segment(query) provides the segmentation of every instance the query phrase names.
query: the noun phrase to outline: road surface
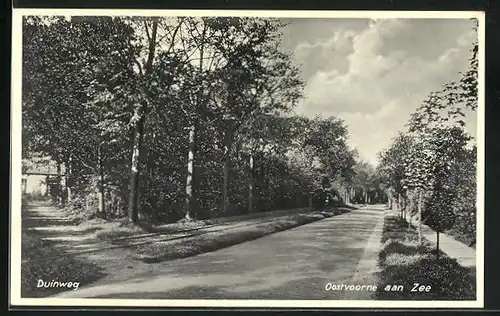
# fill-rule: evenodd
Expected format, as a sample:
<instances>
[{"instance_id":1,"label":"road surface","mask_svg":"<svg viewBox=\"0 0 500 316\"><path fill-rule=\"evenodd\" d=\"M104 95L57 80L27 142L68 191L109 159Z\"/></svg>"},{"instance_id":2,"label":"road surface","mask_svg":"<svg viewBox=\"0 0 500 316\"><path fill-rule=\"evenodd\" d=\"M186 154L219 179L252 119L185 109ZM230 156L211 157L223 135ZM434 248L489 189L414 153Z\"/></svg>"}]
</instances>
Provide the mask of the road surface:
<instances>
[{"instance_id":1,"label":"road surface","mask_svg":"<svg viewBox=\"0 0 500 316\"><path fill-rule=\"evenodd\" d=\"M325 291L325 285L329 282L336 284L363 284L376 281L370 278L375 267L380 243L381 226L384 210L384 206L371 206L329 218L213 252L185 259L163 262L150 273L138 276L124 282L82 287L75 291L71 290L54 296L60 298L91 298L168 299L345 299L345 291ZM349 299L366 299L366 295L360 292L351 292Z\"/></svg>"}]
</instances>

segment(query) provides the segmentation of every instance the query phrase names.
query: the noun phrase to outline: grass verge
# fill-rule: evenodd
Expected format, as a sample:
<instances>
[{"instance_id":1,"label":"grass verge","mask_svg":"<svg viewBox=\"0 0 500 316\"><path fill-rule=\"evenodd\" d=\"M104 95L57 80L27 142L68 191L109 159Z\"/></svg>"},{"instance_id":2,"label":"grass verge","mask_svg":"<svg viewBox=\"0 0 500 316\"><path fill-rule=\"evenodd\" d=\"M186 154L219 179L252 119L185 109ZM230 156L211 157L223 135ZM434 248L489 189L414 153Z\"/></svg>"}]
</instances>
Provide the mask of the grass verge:
<instances>
[{"instance_id":1,"label":"grass verge","mask_svg":"<svg viewBox=\"0 0 500 316\"><path fill-rule=\"evenodd\" d=\"M136 247L138 258L148 263L155 263L194 256L200 254L210 252L255 239L267 235L299 226L332 216L344 213L350 211L346 208L338 208L338 209L309 213L295 214L278 218L272 222L261 223L219 231L204 233L191 237L174 240L153 242Z\"/></svg>"},{"instance_id":2,"label":"grass verge","mask_svg":"<svg viewBox=\"0 0 500 316\"><path fill-rule=\"evenodd\" d=\"M43 240L39 236L31 234L22 233L22 258L23 262L21 265L21 297L46 297L61 292L73 289L76 287L38 287L39 280L47 282L55 281L60 282L78 282L79 287L94 281L104 276L102 269L95 265L68 255L62 256L64 254L62 250L55 248L53 243L49 241ZM40 258L53 257L57 257L50 260L40 260Z\"/></svg>"},{"instance_id":3,"label":"grass verge","mask_svg":"<svg viewBox=\"0 0 500 316\"><path fill-rule=\"evenodd\" d=\"M436 259L435 246L423 238L422 246L418 244L418 234L414 226L408 228L408 223L393 216L387 216L385 220L382 239L382 248L379 254L379 262L380 270L376 298L380 300L476 300L476 273L474 268L466 268L461 266L453 259L440 252L439 259ZM416 284L432 287L429 292L412 292ZM387 291L387 286L399 286L403 286L403 291Z\"/></svg>"},{"instance_id":4,"label":"grass verge","mask_svg":"<svg viewBox=\"0 0 500 316\"><path fill-rule=\"evenodd\" d=\"M118 238L132 236L140 234L147 233L144 229L138 226L125 226L118 222L116 222L103 228L95 233L95 237L101 240L111 240L115 238Z\"/></svg>"}]
</instances>

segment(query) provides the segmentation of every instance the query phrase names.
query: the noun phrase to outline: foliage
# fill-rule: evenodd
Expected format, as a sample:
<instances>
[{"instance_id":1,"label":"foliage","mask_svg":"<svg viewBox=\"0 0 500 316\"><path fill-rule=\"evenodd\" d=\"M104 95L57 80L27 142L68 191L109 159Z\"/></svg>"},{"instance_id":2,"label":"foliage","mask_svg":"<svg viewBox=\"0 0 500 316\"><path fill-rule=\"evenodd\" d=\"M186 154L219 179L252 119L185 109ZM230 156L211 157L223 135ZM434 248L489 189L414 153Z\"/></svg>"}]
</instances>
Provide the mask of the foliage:
<instances>
[{"instance_id":1,"label":"foliage","mask_svg":"<svg viewBox=\"0 0 500 316\"><path fill-rule=\"evenodd\" d=\"M279 50L282 22L273 19L208 17L133 18L123 17L41 17L26 17L23 27L23 154L26 159L36 154L49 157L59 165L66 181L64 197L70 199L69 208L81 221L91 218L101 211L105 217L123 217L131 201L137 198L140 218L153 223L177 221L189 213L196 218L208 218L249 212L308 206L310 193L321 186L321 179L327 177L330 184L345 191L353 185L356 154L347 144L348 132L344 122L337 118L307 118L294 115L291 111L301 98L304 84L291 56ZM193 179L193 191L186 190L186 179ZM194 140L188 138L191 128L195 131ZM188 157L193 156L191 176ZM187 199L192 199L192 205L186 205Z\"/></svg>"},{"instance_id":2,"label":"foliage","mask_svg":"<svg viewBox=\"0 0 500 316\"><path fill-rule=\"evenodd\" d=\"M465 122L463 121L466 111L474 111L477 107L477 55L478 49L477 42L473 44L470 66L461 76L460 81L447 83L442 90L432 93L412 115L407 125L408 129L397 136L389 148L380 153L379 171L388 189L403 198L405 204L411 198L410 204L415 204L415 197L422 193L424 208L422 214L424 221L437 232L443 232L452 229L451 233L462 236L467 235L466 239L475 239L476 189L476 148L471 137L465 130Z\"/></svg>"}]
</instances>

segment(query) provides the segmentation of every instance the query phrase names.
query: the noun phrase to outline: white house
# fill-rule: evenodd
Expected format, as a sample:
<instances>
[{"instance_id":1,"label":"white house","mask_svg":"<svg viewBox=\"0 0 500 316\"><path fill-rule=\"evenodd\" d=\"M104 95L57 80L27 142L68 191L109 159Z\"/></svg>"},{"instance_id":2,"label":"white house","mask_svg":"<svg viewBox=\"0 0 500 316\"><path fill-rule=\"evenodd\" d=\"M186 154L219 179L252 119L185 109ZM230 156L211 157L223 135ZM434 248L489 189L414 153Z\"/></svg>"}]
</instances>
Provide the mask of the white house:
<instances>
[{"instance_id":1,"label":"white house","mask_svg":"<svg viewBox=\"0 0 500 316\"><path fill-rule=\"evenodd\" d=\"M53 186L60 182L60 176L62 175L55 162L46 157L40 158L39 157L23 160L22 175L22 193L24 194L43 197L49 194Z\"/></svg>"}]
</instances>

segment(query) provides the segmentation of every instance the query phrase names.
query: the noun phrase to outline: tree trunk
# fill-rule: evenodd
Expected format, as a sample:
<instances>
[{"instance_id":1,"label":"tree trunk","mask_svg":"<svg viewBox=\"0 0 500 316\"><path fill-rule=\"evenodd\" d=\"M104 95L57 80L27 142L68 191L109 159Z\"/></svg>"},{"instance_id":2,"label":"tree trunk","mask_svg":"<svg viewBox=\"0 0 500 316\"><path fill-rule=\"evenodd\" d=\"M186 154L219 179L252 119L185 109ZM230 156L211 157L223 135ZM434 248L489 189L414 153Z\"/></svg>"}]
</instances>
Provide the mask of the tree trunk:
<instances>
[{"instance_id":1,"label":"tree trunk","mask_svg":"<svg viewBox=\"0 0 500 316\"><path fill-rule=\"evenodd\" d=\"M142 128L140 127L141 123L139 121L134 129L134 138L132 155L131 162L131 167L130 186L128 206L128 219L129 223L137 223L138 219L138 202L139 194L138 190L139 178L139 168L140 150L142 139Z\"/></svg>"},{"instance_id":2,"label":"tree trunk","mask_svg":"<svg viewBox=\"0 0 500 316\"><path fill-rule=\"evenodd\" d=\"M403 217L406 222L407 219L407 206L406 197L404 197L403 200Z\"/></svg>"},{"instance_id":3,"label":"tree trunk","mask_svg":"<svg viewBox=\"0 0 500 316\"><path fill-rule=\"evenodd\" d=\"M249 193L248 200L249 198L248 207L248 212L251 213L253 212L253 201L254 179L253 175L254 163L253 156L254 155L250 154L249 161L249 168L250 172L249 179Z\"/></svg>"},{"instance_id":4,"label":"tree trunk","mask_svg":"<svg viewBox=\"0 0 500 316\"><path fill-rule=\"evenodd\" d=\"M228 169L229 171L229 165L228 158L227 156L224 160L223 167L223 185L222 200L222 204L221 211L222 209L222 214L226 214L227 210L228 202L228 180L229 174Z\"/></svg>"},{"instance_id":5,"label":"tree trunk","mask_svg":"<svg viewBox=\"0 0 500 316\"><path fill-rule=\"evenodd\" d=\"M422 206L422 190L419 190L418 205L418 242L420 246L422 244L421 227Z\"/></svg>"},{"instance_id":6,"label":"tree trunk","mask_svg":"<svg viewBox=\"0 0 500 316\"><path fill-rule=\"evenodd\" d=\"M275 204L273 200L274 194L271 180L269 178L268 183L269 183L268 190L267 200L268 202L268 210L270 211L274 210L274 204Z\"/></svg>"},{"instance_id":7,"label":"tree trunk","mask_svg":"<svg viewBox=\"0 0 500 316\"><path fill-rule=\"evenodd\" d=\"M61 175L61 163L58 162L57 165L57 171L59 183L57 193L57 201L59 205L64 206L64 200L63 196L64 188L64 180L62 176Z\"/></svg>"},{"instance_id":8,"label":"tree trunk","mask_svg":"<svg viewBox=\"0 0 500 316\"><path fill-rule=\"evenodd\" d=\"M412 218L413 201L411 197L412 196L411 194L409 198L409 203L408 215L409 217L408 222L408 226L409 230L411 228Z\"/></svg>"},{"instance_id":9,"label":"tree trunk","mask_svg":"<svg viewBox=\"0 0 500 316\"><path fill-rule=\"evenodd\" d=\"M193 124L189 130L188 156L187 170L186 185L185 215L184 213L185 220L191 220L191 212L193 208L194 203L193 192L193 170L195 143L195 125Z\"/></svg>"},{"instance_id":10,"label":"tree trunk","mask_svg":"<svg viewBox=\"0 0 500 316\"><path fill-rule=\"evenodd\" d=\"M150 150L156 146L155 138L156 140L156 134L153 132L147 143L146 149L147 147L146 172L145 184L144 186L148 192L151 188L151 183L155 184L154 179L155 181L155 161L154 150ZM150 210L151 214L151 221L153 225L157 223L157 205L156 196L150 196L149 198L155 199L151 203L151 208Z\"/></svg>"},{"instance_id":11,"label":"tree trunk","mask_svg":"<svg viewBox=\"0 0 500 316\"><path fill-rule=\"evenodd\" d=\"M98 210L103 216L105 213L105 190L104 175L103 156L102 152L102 148L99 148L98 151L99 174L99 201Z\"/></svg>"},{"instance_id":12,"label":"tree trunk","mask_svg":"<svg viewBox=\"0 0 500 316\"><path fill-rule=\"evenodd\" d=\"M66 182L67 199L67 203L71 203L72 199L71 183L72 163L72 159L70 155L68 163L68 167L66 171L66 177L65 184Z\"/></svg>"},{"instance_id":13,"label":"tree trunk","mask_svg":"<svg viewBox=\"0 0 500 316\"><path fill-rule=\"evenodd\" d=\"M227 125L225 133L224 146L223 176L222 203L222 214L226 214L229 200L228 197L229 174L230 162L230 156L232 144L232 127L230 121Z\"/></svg>"},{"instance_id":14,"label":"tree trunk","mask_svg":"<svg viewBox=\"0 0 500 316\"><path fill-rule=\"evenodd\" d=\"M440 235L438 230L437 233L437 239L436 252L436 256L439 261L439 241L440 243L439 237Z\"/></svg>"},{"instance_id":15,"label":"tree trunk","mask_svg":"<svg viewBox=\"0 0 500 316\"><path fill-rule=\"evenodd\" d=\"M401 200L401 196L402 195L398 194L398 199L397 203L398 205L399 217L402 218L402 211Z\"/></svg>"},{"instance_id":16,"label":"tree trunk","mask_svg":"<svg viewBox=\"0 0 500 316\"><path fill-rule=\"evenodd\" d=\"M138 219L139 184L139 178L140 174L139 167L139 163L143 138L145 121L146 119L148 106L147 101L143 101L140 105L140 110L137 106L134 114L138 119L135 125L133 135L133 143L131 164L130 183L128 214L128 222L137 223ZM148 32L148 41L149 41L147 61L145 67L145 76L149 76L152 70L153 62L156 48L158 20L154 20L152 26L151 36Z\"/></svg>"},{"instance_id":17,"label":"tree trunk","mask_svg":"<svg viewBox=\"0 0 500 316\"><path fill-rule=\"evenodd\" d=\"M150 187L151 180L154 179L154 152L153 154L151 149L150 151L151 146L155 146L155 133L153 132L147 143L147 147L148 149L146 155L147 155L146 172L147 178L146 176L145 183L145 187L148 188Z\"/></svg>"}]
</instances>

